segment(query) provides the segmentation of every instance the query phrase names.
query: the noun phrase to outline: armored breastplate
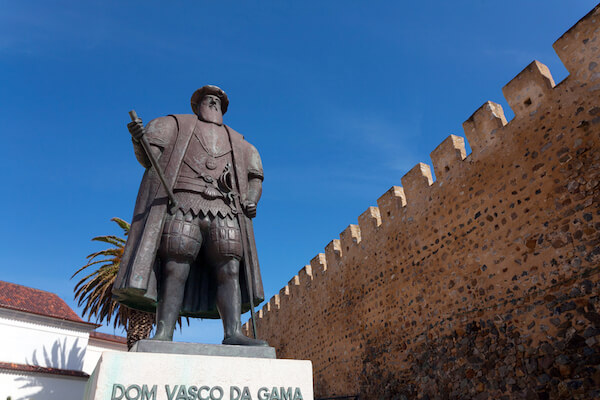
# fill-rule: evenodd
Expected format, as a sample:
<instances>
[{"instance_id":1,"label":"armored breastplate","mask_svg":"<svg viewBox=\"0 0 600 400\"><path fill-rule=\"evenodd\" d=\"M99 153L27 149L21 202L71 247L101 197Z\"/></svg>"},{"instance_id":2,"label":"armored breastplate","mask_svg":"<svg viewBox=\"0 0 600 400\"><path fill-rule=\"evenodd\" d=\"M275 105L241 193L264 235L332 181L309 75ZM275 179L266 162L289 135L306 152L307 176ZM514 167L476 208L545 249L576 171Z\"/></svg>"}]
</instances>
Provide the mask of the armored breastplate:
<instances>
[{"instance_id":1,"label":"armored breastplate","mask_svg":"<svg viewBox=\"0 0 600 400\"><path fill-rule=\"evenodd\" d=\"M222 214L230 214L233 206L232 189L233 172L231 152L231 148L225 127L206 123L199 123L191 139L183 160L174 189L182 207L182 211L186 212L191 208L197 215L200 211L205 214L211 211L213 215Z\"/></svg>"}]
</instances>

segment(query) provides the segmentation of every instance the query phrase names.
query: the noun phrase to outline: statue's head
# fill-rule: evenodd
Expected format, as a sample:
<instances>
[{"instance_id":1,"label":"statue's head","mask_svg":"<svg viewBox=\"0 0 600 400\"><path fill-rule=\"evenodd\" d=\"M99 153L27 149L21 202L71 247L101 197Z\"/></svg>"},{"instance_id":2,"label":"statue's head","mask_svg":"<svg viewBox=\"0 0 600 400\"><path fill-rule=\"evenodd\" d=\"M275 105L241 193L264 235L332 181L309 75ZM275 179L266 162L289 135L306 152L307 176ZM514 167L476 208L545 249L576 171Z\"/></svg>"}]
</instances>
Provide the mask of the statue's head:
<instances>
[{"instance_id":1,"label":"statue's head","mask_svg":"<svg viewBox=\"0 0 600 400\"><path fill-rule=\"evenodd\" d=\"M219 124L222 124L223 120L223 116L227 110L229 102L228 98L225 92L218 87L211 85L206 85L194 92L191 99L191 106L194 113L202 120Z\"/></svg>"}]
</instances>

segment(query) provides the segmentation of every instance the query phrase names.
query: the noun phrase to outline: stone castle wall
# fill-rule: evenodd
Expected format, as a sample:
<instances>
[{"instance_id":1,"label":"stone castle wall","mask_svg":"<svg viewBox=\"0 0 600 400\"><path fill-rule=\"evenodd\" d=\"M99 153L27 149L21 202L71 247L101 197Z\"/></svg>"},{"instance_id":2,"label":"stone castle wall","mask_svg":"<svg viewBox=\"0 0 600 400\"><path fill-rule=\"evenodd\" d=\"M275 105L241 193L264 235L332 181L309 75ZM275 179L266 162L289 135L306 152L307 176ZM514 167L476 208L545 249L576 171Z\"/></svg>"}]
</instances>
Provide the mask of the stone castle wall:
<instances>
[{"instance_id":1,"label":"stone castle wall","mask_svg":"<svg viewBox=\"0 0 600 400\"><path fill-rule=\"evenodd\" d=\"M516 117L507 123L500 105L487 101L462 125L473 152L467 157L463 138L451 135L430 154L437 181L433 182L429 165L420 162L401 179L402 187L394 186L358 217L358 225L350 225L305 267L258 312L257 329L260 335L276 348L280 358L312 359L317 397L361 394L361 398L590 398L600 395L600 279L600 6L598 6L553 44L570 75L556 86L548 68L535 60L504 87L502 92ZM247 335L251 328L247 322L244 326Z\"/></svg>"}]
</instances>

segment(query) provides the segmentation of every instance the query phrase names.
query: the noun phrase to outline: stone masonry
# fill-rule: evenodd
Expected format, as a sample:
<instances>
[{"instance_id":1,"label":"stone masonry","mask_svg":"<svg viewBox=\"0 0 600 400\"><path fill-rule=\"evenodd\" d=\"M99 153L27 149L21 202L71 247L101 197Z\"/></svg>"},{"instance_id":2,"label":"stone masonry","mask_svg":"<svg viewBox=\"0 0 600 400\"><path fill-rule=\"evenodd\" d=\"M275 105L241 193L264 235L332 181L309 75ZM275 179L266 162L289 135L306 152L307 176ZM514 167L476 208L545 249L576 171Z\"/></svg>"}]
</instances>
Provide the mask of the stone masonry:
<instances>
[{"instance_id":1,"label":"stone masonry","mask_svg":"<svg viewBox=\"0 0 600 400\"><path fill-rule=\"evenodd\" d=\"M504 87L502 92L516 117L507 123L501 106L488 101L462 124L473 153L466 157L464 138L451 135L430 154L437 181L433 182L429 165L420 162L401 179L403 187L393 186L358 218L358 225L350 225L287 284L258 311L257 330L277 351L279 357L313 360L316 397L360 394L361 399L511 399L581 399L600 398L600 122L600 4L555 42L554 48L570 75L556 85L547 67L535 60ZM252 327L244 325L247 335Z\"/></svg>"}]
</instances>

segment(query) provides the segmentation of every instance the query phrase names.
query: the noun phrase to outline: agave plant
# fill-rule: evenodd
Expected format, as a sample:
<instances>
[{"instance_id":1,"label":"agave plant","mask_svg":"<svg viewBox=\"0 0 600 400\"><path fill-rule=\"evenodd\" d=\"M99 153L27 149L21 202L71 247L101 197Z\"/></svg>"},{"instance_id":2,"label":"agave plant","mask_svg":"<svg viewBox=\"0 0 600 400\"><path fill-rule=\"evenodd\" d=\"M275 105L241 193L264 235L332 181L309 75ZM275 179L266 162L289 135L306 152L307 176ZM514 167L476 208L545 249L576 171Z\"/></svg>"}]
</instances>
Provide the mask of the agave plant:
<instances>
[{"instance_id":1,"label":"agave plant","mask_svg":"<svg viewBox=\"0 0 600 400\"><path fill-rule=\"evenodd\" d=\"M127 333L127 345L129 350L137 340L148 338L154 322L154 314L132 309L120 304L112 299L112 288L118 271L126 240L113 235L95 237L91 240L109 244L113 247L87 255L88 262L73 274L72 278L81 273L90 271L89 267L99 266L79 281L75 287L75 298L80 306L84 305L83 314L90 320L94 317L98 323L110 323L112 319L114 328L121 326L125 328ZM125 237L129 234L130 224L119 218L110 219L123 229Z\"/></svg>"}]
</instances>

